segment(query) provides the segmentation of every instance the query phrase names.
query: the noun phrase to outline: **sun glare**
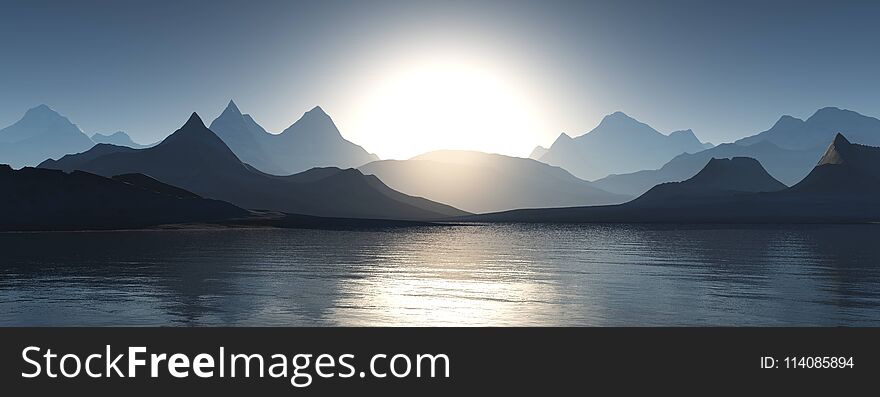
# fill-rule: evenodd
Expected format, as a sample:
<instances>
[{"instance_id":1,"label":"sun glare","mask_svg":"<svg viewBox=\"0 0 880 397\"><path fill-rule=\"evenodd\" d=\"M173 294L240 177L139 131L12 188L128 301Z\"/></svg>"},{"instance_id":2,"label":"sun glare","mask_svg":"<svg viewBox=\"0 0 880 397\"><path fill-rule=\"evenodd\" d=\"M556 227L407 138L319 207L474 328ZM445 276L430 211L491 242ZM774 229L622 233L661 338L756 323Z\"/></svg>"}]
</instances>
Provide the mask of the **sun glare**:
<instances>
[{"instance_id":1,"label":"sun glare","mask_svg":"<svg viewBox=\"0 0 880 397\"><path fill-rule=\"evenodd\" d=\"M458 59L430 59L416 62L389 71L387 75L375 81L371 89L364 93L364 98L359 107L355 127L368 150L373 150L382 158L404 159L437 149L466 149L520 156L526 156L535 144L539 128L536 118L536 108L531 104L524 86L506 74L502 68L494 68L478 62L468 62Z\"/></svg>"}]
</instances>

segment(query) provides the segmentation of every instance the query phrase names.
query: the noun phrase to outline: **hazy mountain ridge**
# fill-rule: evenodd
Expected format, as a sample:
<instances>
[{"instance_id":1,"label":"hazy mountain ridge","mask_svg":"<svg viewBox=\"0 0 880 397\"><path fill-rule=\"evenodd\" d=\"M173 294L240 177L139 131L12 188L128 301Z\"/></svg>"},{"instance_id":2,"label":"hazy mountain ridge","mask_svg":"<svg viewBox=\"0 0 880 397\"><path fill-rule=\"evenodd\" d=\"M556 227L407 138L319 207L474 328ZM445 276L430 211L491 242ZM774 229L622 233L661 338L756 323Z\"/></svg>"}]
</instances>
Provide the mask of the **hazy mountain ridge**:
<instances>
[{"instance_id":1,"label":"hazy mountain ridge","mask_svg":"<svg viewBox=\"0 0 880 397\"><path fill-rule=\"evenodd\" d=\"M95 144L109 144L128 147L136 149L140 149L153 146L156 144L145 145L134 142L130 136L123 131L117 131L113 133L109 134L94 133L90 138Z\"/></svg>"},{"instance_id":2,"label":"hazy mountain ridge","mask_svg":"<svg viewBox=\"0 0 880 397\"><path fill-rule=\"evenodd\" d=\"M849 137L852 130L853 142L874 146L880 146L880 120L850 111L832 107L827 107L818 110L805 121L789 116L782 116L770 129L732 143L724 144L696 153L679 155L657 170L645 170L627 174L611 175L596 181L597 186L612 192L637 195L646 191L656 184L684 180L701 168L712 158L749 157L758 159L771 175L787 185L794 185L810 173L818 157L832 141L837 133L842 133Z\"/></svg>"},{"instance_id":3,"label":"hazy mountain ridge","mask_svg":"<svg viewBox=\"0 0 880 397\"><path fill-rule=\"evenodd\" d=\"M621 112L616 112L610 115L605 116L598 126L586 134L573 138L564 133L560 135L550 148L539 160L548 164L563 167L577 177L588 180L592 180L615 174L658 168L680 153L693 153L701 151L706 148L690 130L677 131L669 135L665 135L646 124L632 118Z\"/></svg>"},{"instance_id":4,"label":"hazy mountain ridge","mask_svg":"<svg viewBox=\"0 0 880 397\"><path fill-rule=\"evenodd\" d=\"M768 141L784 149L793 150L806 150L827 147L838 133L842 133L854 142L874 146L880 146L880 120L849 110L832 107L826 107L818 110L806 120L802 120L789 116L782 116L772 128L766 131L735 141L736 144L746 145L760 141Z\"/></svg>"},{"instance_id":5,"label":"hazy mountain ridge","mask_svg":"<svg viewBox=\"0 0 880 397\"><path fill-rule=\"evenodd\" d=\"M609 206L519 210L467 217L467 220L486 221L588 223L598 222L651 223L861 223L880 221L880 165L880 148L853 144L839 133L807 177L791 188L770 192L726 194L706 194L708 189L700 188L695 190L681 189L678 195L657 195L653 198L648 194L625 204ZM684 182L664 186L676 187L700 184L696 176ZM739 166L734 170L756 175L745 167Z\"/></svg>"},{"instance_id":6,"label":"hazy mountain ridge","mask_svg":"<svg viewBox=\"0 0 880 397\"><path fill-rule=\"evenodd\" d=\"M316 107L306 113L297 121L279 134L271 134L264 129L249 115L242 113L234 102L230 101L224 111L211 124L210 128L245 162L264 172L279 175L284 175L299 172L315 167L333 166L343 168L357 167L379 158L367 152L361 147L345 139L341 134L332 120L320 107Z\"/></svg>"},{"instance_id":7,"label":"hazy mountain ridge","mask_svg":"<svg viewBox=\"0 0 880 397\"><path fill-rule=\"evenodd\" d=\"M28 110L20 120L13 124L0 130L0 163L10 164L14 168L33 166L49 158L58 158L66 154L86 151L94 145L91 139L67 118L59 114L44 104Z\"/></svg>"},{"instance_id":8,"label":"hazy mountain ridge","mask_svg":"<svg viewBox=\"0 0 880 397\"><path fill-rule=\"evenodd\" d=\"M595 187L590 182L579 179L559 167L554 167L534 160L472 151L441 150L420 155L408 160L386 160L369 163L359 168L363 173L376 175L390 187L405 193L423 197L472 212L489 212L519 208L533 208L621 203L632 197L612 194Z\"/></svg>"},{"instance_id":9,"label":"hazy mountain ridge","mask_svg":"<svg viewBox=\"0 0 880 397\"><path fill-rule=\"evenodd\" d=\"M547 153L548 149L544 147L539 145L540 146L536 146L530 154L528 158L535 160L540 160L541 157Z\"/></svg>"}]
</instances>

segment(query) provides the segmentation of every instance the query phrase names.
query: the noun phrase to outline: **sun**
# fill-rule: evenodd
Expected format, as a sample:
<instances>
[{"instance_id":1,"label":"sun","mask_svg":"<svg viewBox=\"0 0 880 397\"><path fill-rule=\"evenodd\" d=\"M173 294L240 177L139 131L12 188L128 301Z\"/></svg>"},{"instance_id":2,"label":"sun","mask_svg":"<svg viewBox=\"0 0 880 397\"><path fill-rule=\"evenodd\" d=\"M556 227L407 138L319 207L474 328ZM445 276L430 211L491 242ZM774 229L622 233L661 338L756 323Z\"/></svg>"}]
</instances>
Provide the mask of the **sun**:
<instances>
[{"instance_id":1,"label":"sun","mask_svg":"<svg viewBox=\"0 0 880 397\"><path fill-rule=\"evenodd\" d=\"M381 158L404 159L433 150L446 149L474 150L525 157L534 146L540 129L537 112L525 84L510 76L509 72L497 66L460 57L447 56L419 60L392 68L375 80L363 95L354 125L368 150L375 151Z\"/></svg>"}]
</instances>

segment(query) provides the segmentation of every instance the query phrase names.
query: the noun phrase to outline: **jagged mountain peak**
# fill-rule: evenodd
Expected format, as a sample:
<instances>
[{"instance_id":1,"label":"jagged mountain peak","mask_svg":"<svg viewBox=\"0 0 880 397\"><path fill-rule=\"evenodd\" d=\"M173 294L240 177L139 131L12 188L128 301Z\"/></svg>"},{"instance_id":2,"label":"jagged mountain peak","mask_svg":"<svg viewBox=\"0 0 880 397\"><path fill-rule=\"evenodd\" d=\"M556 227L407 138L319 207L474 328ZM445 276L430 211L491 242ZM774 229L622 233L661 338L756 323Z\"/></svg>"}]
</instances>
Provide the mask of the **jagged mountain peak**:
<instances>
[{"instance_id":1,"label":"jagged mountain peak","mask_svg":"<svg viewBox=\"0 0 880 397\"><path fill-rule=\"evenodd\" d=\"M852 145L841 133L837 133L833 141L817 164L818 166L829 164L843 164L844 162L850 147Z\"/></svg>"},{"instance_id":2,"label":"jagged mountain peak","mask_svg":"<svg viewBox=\"0 0 880 397\"><path fill-rule=\"evenodd\" d=\"M235 103L234 100L230 99L227 106L221 114L221 116L226 115L224 114L241 116L242 114L238 107Z\"/></svg>"},{"instance_id":3,"label":"jagged mountain peak","mask_svg":"<svg viewBox=\"0 0 880 397\"><path fill-rule=\"evenodd\" d=\"M189 151L195 154L216 153L220 153L227 157L231 156L236 157L225 143L212 131L206 127L204 123L198 114L193 112L185 124L169 136L154 148L166 150L170 148L181 151Z\"/></svg>"},{"instance_id":4,"label":"jagged mountain peak","mask_svg":"<svg viewBox=\"0 0 880 397\"><path fill-rule=\"evenodd\" d=\"M880 193L880 148L876 147L851 143L843 134L837 133L820 160L808 175L796 185L792 187L792 191L816 193L827 195L845 195L869 193L873 195Z\"/></svg>"},{"instance_id":5,"label":"jagged mountain peak","mask_svg":"<svg viewBox=\"0 0 880 397\"><path fill-rule=\"evenodd\" d=\"M66 117L60 114L45 104L41 104L26 111L19 123L38 122L46 122L75 125Z\"/></svg>"},{"instance_id":6,"label":"jagged mountain peak","mask_svg":"<svg viewBox=\"0 0 880 397\"><path fill-rule=\"evenodd\" d=\"M281 135L306 135L314 137L330 137L342 139L341 134L333 121L327 113L319 106L316 106L305 113L295 122L281 133Z\"/></svg>"},{"instance_id":7,"label":"jagged mountain peak","mask_svg":"<svg viewBox=\"0 0 880 397\"><path fill-rule=\"evenodd\" d=\"M207 129L207 128L200 116L195 112L193 112L187 121L181 129L194 128L202 128Z\"/></svg>"}]
</instances>

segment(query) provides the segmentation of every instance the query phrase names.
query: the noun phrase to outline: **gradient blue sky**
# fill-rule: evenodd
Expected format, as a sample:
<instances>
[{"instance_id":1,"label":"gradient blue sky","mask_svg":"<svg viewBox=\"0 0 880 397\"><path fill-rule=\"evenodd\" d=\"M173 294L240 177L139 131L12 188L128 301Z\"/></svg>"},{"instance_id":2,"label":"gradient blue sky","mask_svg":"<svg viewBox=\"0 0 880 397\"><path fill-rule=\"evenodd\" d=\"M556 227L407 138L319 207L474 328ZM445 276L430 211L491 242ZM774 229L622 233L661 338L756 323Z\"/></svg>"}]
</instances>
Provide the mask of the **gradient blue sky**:
<instances>
[{"instance_id":1,"label":"gradient blue sky","mask_svg":"<svg viewBox=\"0 0 880 397\"><path fill-rule=\"evenodd\" d=\"M534 108L536 128L524 141L547 146L562 131L578 136L595 126L602 116L619 109L664 132L691 127L701 139L719 143L765 130L783 113L804 118L822 106L839 106L870 115L880 115L879 2L735 1L264 1L235 2L185 1L0 1L0 127L18 120L25 110L43 102L66 115L88 133L124 130L143 143L159 140L181 125L193 110L212 121L230 98L270 131L279 132L316 104L322 106L335 120L345 136L382 156L381 142L370 137L378 131L363 131L362 110L368 107L375 81L387 81L414 57L427 54L454 59L470 59L499 75ZM524 143L508 154L528 155ZM414 135L425 129L412 125Z\"/></svg>"}]
</instances>

